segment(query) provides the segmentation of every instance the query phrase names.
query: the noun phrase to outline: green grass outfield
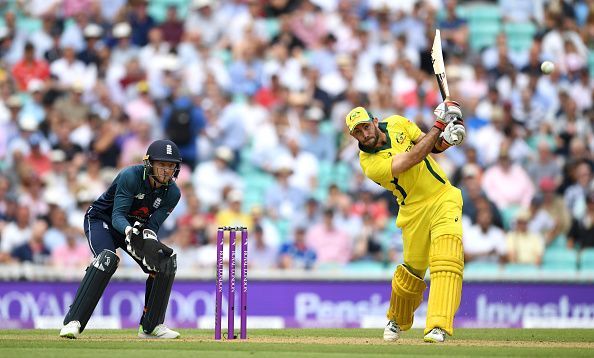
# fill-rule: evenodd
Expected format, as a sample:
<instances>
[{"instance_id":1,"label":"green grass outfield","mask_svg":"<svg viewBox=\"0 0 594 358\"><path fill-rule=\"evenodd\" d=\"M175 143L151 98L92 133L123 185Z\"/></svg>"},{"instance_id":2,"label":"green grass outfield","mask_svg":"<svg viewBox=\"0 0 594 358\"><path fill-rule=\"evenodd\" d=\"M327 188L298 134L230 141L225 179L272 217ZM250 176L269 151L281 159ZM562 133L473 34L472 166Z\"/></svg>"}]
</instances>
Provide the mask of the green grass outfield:
<instances>
[{"instance_id":1,"label":"green grass outfield","mask_svg":"<svg viewBox=\"0 0 594 358\"><path fill-rule=\"evenodd\" d=\"M135 330L87 330L78 340L59 339L57 330L0 330L0 357L52 357L67 358L101 357L108 358L117 357L136 358L159 357L216 357L239 356L264 357L316 357L393 356L404 355L417 357L424 356L475 357L479 356L524 357L546 356L555 357L592 357L594 350L594 330L564 329L456 329L456 335L443 344L422 343L422 333L419 329L406 332L398 342L386 343L381 339L383 330L373 329L307 329L251 330L247 341L213 341L212 330L181 330L182 338L170 341L137 339Z\"/></svg>"}]
</instances>

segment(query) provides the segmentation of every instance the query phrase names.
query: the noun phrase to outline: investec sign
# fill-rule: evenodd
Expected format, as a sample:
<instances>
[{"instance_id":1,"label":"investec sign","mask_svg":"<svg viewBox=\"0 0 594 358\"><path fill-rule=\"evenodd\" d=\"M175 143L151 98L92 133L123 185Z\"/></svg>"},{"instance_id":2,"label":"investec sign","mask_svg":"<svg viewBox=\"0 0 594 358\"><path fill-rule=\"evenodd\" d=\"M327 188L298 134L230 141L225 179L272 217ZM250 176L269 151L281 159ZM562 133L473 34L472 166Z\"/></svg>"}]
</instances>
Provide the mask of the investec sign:
<instances>
[{"instance_id":1,"label":"investec sign","mask_svg":"<svg viewBox=\"0 0 594 358\"><path fill-rule=\"evenodd\" d=\"M489 302L488 296L483 294L478 296L476 300L477 312L476 322L483 322L497 325L508 324L519 324L529 319L537 318L566 321L571 320L590 320L594 319L594 303L571 303L568 295L562 295L557 302L550 302L542 304L531 302L519 302L514 303L506 302ZM549 323L554 326L554 321Z\"/></svg>"}]
</instances>

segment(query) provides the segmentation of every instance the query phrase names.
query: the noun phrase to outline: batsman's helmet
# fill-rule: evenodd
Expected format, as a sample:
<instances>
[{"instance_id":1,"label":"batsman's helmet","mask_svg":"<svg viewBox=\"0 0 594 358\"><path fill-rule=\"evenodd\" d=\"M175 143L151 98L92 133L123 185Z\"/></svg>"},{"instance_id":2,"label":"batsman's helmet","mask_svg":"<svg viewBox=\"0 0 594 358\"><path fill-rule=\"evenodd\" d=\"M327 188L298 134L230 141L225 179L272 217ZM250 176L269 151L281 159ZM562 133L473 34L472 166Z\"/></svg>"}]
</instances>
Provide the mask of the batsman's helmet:
<instances>
[{"instance_id":1,"label":"batsman's helmet","mask_svg":"<svg viewBox=\"0 0 594 358\"><path fill-rule=\"evenodd\" d=\"M144 157L143 162L145 170L145 175L154 176L153 170L153 162L156 161L171 162L176 163L176 165L172 180L176 179L179 173L182 160L179 150L176 144L170 140L162 139L161 140L157 140L150 144Z\"/></svg>"}]
</instances>

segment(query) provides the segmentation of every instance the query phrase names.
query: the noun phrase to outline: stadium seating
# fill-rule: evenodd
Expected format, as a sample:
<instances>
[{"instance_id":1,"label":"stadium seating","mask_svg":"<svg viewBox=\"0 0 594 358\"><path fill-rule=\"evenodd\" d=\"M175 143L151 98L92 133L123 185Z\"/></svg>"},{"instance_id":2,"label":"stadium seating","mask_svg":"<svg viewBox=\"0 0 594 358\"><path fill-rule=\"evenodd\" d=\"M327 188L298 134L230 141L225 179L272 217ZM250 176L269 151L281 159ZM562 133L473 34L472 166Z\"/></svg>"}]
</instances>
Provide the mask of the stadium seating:
<instances>
[{"instance_id":1,"label":"stadium seating","mask_svg":"<svg viewBox=\"0 0 594 358\"><path fill-rule=\"evenodd\" d=\"M176 6L179 18L185 18L190 4L190 0L153 0L149 2L148 13L158 22L163 22L165 19L168 6Z\"/></svg>"},{"instance_id":2,"label":"stadium seating","mask_svg":"<svg viewBox=\"0 0 594 358\"><path fill-rule=\"evenodd\" d=\"M264 197L266 189L271 186L274 181L271 175L265 173L263 172L255 171L247 175L242 175L245 181L244 200L243 204L243 208L248 210L255 206L264 204Z\"/></svg>"},{"instance_id":3,"label":"stadium seating","mask_svg":"<svg viewBox=\"0 0 594 358\"><path fill-rule=\"evenodd\" d=\"M243 204L243 209L247 211L251 210L255 206L264 206L264 200L265 190L271 185L274 180L271 175L260 170L251 163L251 146L247 146L242 149L240 154L241 158L241 163L238 169L238 173L245 180L245 186Z\"/></svg>"},{"instance_id":4,"label":"stadium seating","mask_svg":"<svg viewBox=\"0 0 594 358\"><path fill-rule=\"evenodd\" d=\"M550 248L565 248L567 244L567 240L566 236L562 235L558 235L548 246Z\"/></svg>"},{"instance_id":5,"label":"stadium seating","mask_svg":"<svg viewBox=\"0 0 594 358\"><path fill-rule=\"evenodd\" d=\"M394 224L397 218L397 216L391 216L387 221L384 226L383 231L386 233L401 233L401 229L399 228Z\"/></svg>"},{"instance_id":6,"label":"stadium seating","mask_svg":"<svg viewBox=\"0 0 594 358\"><path fill-rule=\"evenodd\" d=\"M42 22L39 18L25 17L24 16L18 18L18 28L29 34L31 34L41 29L42 27Z\"/></svg>"},{"instance_id":7,"label":"stadium seating","mask_svg":"<svg viewBox=\"0 0 594 358\"><path fill-rule=\"evenodd\" d=\"M248 189L243 193L243 197L242 210L246 212L250 212L254 207L264 207L264 200L263 193L259 191Z\"/></svg>"},{"instance_id":8,"label":"stadium seating","mask_svg":"<svg viewBox=\"0 0 594 358\"><path fill-rule=\"evenodd\" d=\"M510 230L512 227L512 225L517 214L520 209L520 207L515 205L513 205L506 208L501 209L500 211L505 231L506 230Z\"/></svg>"},{"instance_id":9,"label":"stadium seating","mask_svg":"<svg viewBox=\"0 0 594 358\"><path fill-rule=\"evenodd\" d=\"M322 161L318 163L318 182L319 190L314 195L317 199L322 200L326 197L328 187L333 184L337 185L343 192L348 190L349 177L351 179L352 171L347 162L332 163L327 161Z\"/></svg>"},{"instance_id":10,"label":"stadium seating","mask_svg":"<svg viewBox=\"0 0 594 358\"><path fill-rule=\"evenodd\" d=\"M348 272L365 273L381 273L386 269L384 264L380 262L374 261L364 260L356 261L348 263L343 269Z\"/></svg>"},{"instance_id":11,"label":"stadium seating","mask_svg":"<svg viewBox=\"0 0 594 358\"><path fill-rule=\"evenodd\" d=\"M348 190L348 182L352 175L352 170L348 163L344 162L339 162L334 166L335 178L335 182L340 189L344 191Z\"/></svg>"},{"instance_id":12,"label":"stadium seating","mask_svg":"<svg viewBox=\"0 0 594 358\"><path fill-rule=\"evenodd\" d=\"M318 186L316 190L312 193L313 198L322 203L325 202L328 196L328 192L327 188L320 186Z\"/></svg>"},{"instance_id":13,"label":"stadium seating","mask_svg":"<svg viewBox=\"0 0 594 358\"><path fill-rule=\"evenodd\" d=\"M545 271L560 272L564 272L571 273L577 271L577 266L578 256L576 251L572 249L563 248L549 247L546 251L543 258L543 262L542 269Z\"/></svg>"},{"instance_id":14,"label":"stadium seating","mask_svg":"<svg viewBox=\"0 0 594 358\"><path fill-rule=\"evenodd\" d=\"M470 7L467 11L467 17L470 22L474 22L478 24L485 22L500 22L502 17L499 6L495 5L482 4Z\"/></svg>"},{"instance_id":15,"label":"stadium seating","mask_svg":"<svg viewBox=\"0 0 594 358\"><path fill-rule=\"evenodd\" d=\"M594 50L590 50L588 56L588 66L591 79L592 78L594 78Z\"/></svg>"},{"instance_id":16,"label":"stadium seating","mask_svg":"<svg viewBox=\"0 0 594 358\"><path fill-rule=\"evenodd\" d=\"M31 17L26 16L18 7L14 6L15 1L7 2L13 5L4 5L2 10L5 10L0 13L0 26L5 26L5 22L4 15L8 10L13 11L16 15L16 22L17 28L27 34L30 34L41 29L42 27L42 23L41 19L37 18Z\"/></svg>"},{"instance_id":17,"label":"stadium seating","mask_svg":"<svg viewBox=\"0 0 594 358\"><path fill-rule=\"evenodd\" d=\"M538 266L530 264L521 264L509 263L504 266L503 273L513 275L515 276L530 275L538 273L540 270Z\"/></svg>"},{"instance_id":18,"label":"stadium seating","mask_svg":"<svg viewBox=\"0 0 594 358\"><path fill-rule=\"evenodd\" d=\"M266 19L266 28L270 38L272 38L278 34L280 30L280 22L278 19L274 18L268 18L270 19Z\"/></svg>"},{"instance_id":19,"label":"stadium seating","mask_svg":"<svg viewBox=\"0 0 594 358\"><path fill-rule=\"evenodd\" d=\"M288 241L290 237L292 237L290 230L291 230L291 222L288 220L283 219L279 219L274 222L274 224L279 233L279 236L281 240L281 242L286 242Z\"/></svg>"},{"instance_id":20,"label":"stadium seating","mask_svg":"<svg viewBox=\"0 0 594 358\"><path fill-rule=\"evenodd\" d=\"M470 40L470 47L474 50L480 50L485 47L495 44L497 34L502 30L501 21L501 14L498 6L488 5L478 5L468 9L467 17L469 26Z\"/></svg>"},{"instance_id":21,"label":"stadium seating","mask_svg":"<svg viewBox=\"0 0 594 358\"><path fill-rule=\"evenodd\" d=\"M240 156L241 160L240 165L238 169L239 174L243 176L245 175L249 175L253 173L258 171L256 167L252 163L252 151L250 145L247 145L240 150Z\"/></svg>"},{"instance_id":22,"label":"stadium seating","mask_svg":"<svg viewBox=\"0 0 594 358\"><path fill-rule=\"evenodd\" d=\"M337 263L321 263L316 266L316 268L320 271L327 271L325 272L332 271L340 271L344 269L344 265Z\"/></svg>"},{"instance_id":23,"label":"stadium seating","mask_svg":"<svg viewBox=\"0 0 594 358\"><path fill-rule=\"evenodd\" d=\"M585 248L587 249L583 249L580 255L580 262L579 266L582 271L594 271L594 248Z\"/></svg>"},{"instance_id":24,"label":"stadium seating","mask_svg":"<svg viewBox=\"0 0 594 358\"><path fill-rule=\"evenodd\" d=\"M536 32L536 27L533 23L527 22L529 23L508 23L504 25L504 30L507 36L508 48L513 51L522 51L526 50L532 45L533 37Z\"/></svg>"},{"instance_id":25,"label":"stadium seating","mask_svg":"<svg viewBox=\"0 0 594 358\"><path fill-rule=\"evenodd\" d=\"M500 264L491 262L470 262L465 264L464 269L464 273L465 275L469 274L485 276L486 275L496 275L500 272L501 268Z\"/></svg>"},{"instance_id":26,"label":"stadium seating","mask_svg":"<svg viewBox=\"0 0 594 358\"><path fill-rule=\"evenodd\" d=\"M468 6L460 5L461 6L457 6L455 11L457 16L463 19L468 19L469 13L469 8ZM436 19L438 22L442 21L446 18L447 14L445 7L441 7L436 13Z\"/></svg>"},{"instance_id":27,"label":"stadium seating","mask_svg":"<svg viewBox=\"0 0 594 358\"><path fill-rule=\"evenodd\" d=\"M249 176L245 178L246 182L246 188L252 189L260 191L264 191L271 186L274 181L271 175L263 172L255 172Z\"/></svg>"},{"instance_id":28,"label":"stadium seating","mask_svg":"<svg viewBox=\"0 0 594 358\"><path fill-rule=\"evenodd\" d=\"M318 165L318 183L320 186L327 187L332 183L334 174L333 171L333 163L332 163L328 161L320 161Z\"/></svg>"},{"instance_id":29,"label":"stadium seating","mask_svg":"<svg viewBox=\"0 0 594 358\"><path fill-rule=\"evenodd\" d=\"M478 51L486 47L494 45L496 41L496 36L501 30L501 23L492 22L494 23L476 24L470 26L470 45L473 49Z\"/></svg>"}]
</instances>

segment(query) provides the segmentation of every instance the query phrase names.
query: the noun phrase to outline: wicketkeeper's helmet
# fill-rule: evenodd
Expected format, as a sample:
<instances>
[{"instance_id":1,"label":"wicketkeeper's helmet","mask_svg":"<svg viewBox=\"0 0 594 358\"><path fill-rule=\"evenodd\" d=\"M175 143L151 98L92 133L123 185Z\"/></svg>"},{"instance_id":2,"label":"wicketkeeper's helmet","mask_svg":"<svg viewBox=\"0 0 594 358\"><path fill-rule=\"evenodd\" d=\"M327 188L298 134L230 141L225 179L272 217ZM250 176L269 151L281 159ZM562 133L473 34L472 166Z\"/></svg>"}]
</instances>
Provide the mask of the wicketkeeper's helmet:
<instances>
[{"instance_id":1,"label":"wicketkeeper's helmet","mask_svg":"<svg viewBox=\"0 0 594 358\"><path fill-rule=\"evenodd\" d=\"M172 179L175 180L179 173L182 160L179 150L176 144L170 140L164 139L153 141L153 143L148 147L146 154L143 159L143 162L145 170L145 175L154 176L153 167L153 162L155 161L172 162L177 164Z\"/></svg>"}]
</instances>

